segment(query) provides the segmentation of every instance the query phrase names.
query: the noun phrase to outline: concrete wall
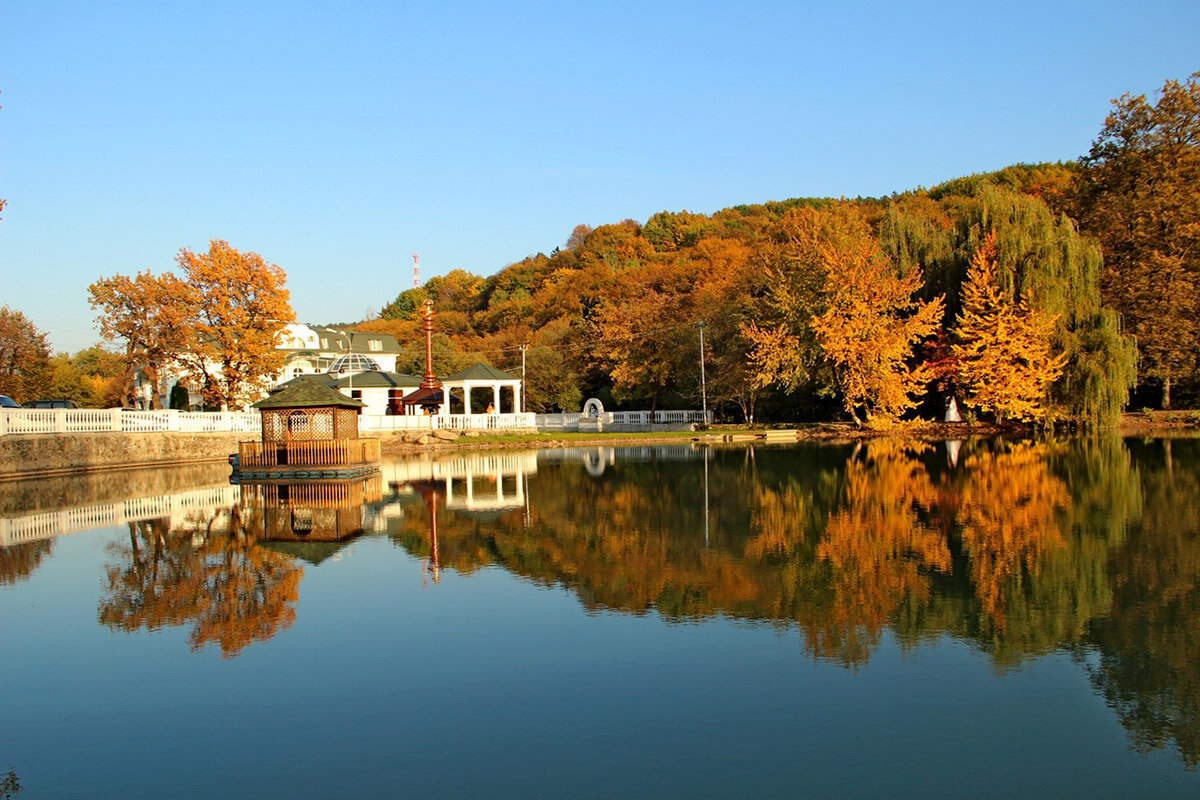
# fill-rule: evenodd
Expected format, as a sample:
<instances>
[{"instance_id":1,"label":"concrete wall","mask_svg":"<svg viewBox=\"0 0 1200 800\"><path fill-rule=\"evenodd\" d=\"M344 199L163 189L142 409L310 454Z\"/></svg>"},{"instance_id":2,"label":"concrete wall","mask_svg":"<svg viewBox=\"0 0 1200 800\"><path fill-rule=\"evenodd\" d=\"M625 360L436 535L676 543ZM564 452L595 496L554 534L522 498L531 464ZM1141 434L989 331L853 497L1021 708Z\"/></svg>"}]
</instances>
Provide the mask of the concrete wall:
<instances>
[{"instance_id":1,"label":"concrete wall","mask_svg":"<svg viewBox=\"0 0 1200 800\"><path fill-rule=\"evenodd\" d=\"M0 480L70 474L133 467L187 464L226 460L230 454L237 452L238 442L256 437L241 433L188 434L184 433L145 433L127 434L115 433L26 435L0 437Z\"/></svg>"}]
</instances>

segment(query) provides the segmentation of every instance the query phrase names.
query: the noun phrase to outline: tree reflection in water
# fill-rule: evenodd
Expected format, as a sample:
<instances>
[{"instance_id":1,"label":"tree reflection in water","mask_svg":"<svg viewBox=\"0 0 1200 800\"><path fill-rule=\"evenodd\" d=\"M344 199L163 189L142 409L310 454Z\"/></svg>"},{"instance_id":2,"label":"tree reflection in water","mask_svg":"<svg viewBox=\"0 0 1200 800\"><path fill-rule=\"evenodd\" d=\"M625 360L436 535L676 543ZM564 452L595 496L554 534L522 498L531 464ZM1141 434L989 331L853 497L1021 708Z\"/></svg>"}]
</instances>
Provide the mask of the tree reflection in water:
<instances>
[{"instance_id":1,"label":"tree reflection in water","mask_svg":"<svg viewBox=\"0 0 1200 800\"><path fill-rule=\"evenodd\" d=\"M0 547L0 585L17 583L27 579L52 551L53 539L43 539Z\"/></svg>"},{"instance_id":2,"label":"tree reflection in water","mask_svg":"<svg viewBox=\"0 0 1200 800\"><path fill-rule=\"evenodd\" d=\"M98 608L99 621L116 631L157 630L167 626L192 626L188 641L194 651L214 642L225 658L233 658L252 642L268 639L294 622L298 587L304 571L293 559L257 545L240 527L235 513L227 530L211 527L204 536L191 535L185 530L169 530L168 521L162 519L130 524L128 544L115 543L109 548L116 561L106 566L108 589Z\"/></svg>"},{"instance_id":3,"label":"tree reflection in water","mask_svg":"<svg viewBox=\"0 0 1200 800\"><path fill-rule=\"evenodd\" d=\"M534 582L568 588L588 609L657 614L674 623L720 616L760 622L796 632L809 656L855 668L868 662L888 632L906 649L945 635L974 644L1002 671L1053 651L1073 652L1142 750L1174 744L1188 765L1200 763L1200 452L1195 442L1140 444L1098 439L1063 442L967 441L949 457L942 444L888 440L848 446L696 450L684 458L614 459L590 473L583 465L539 461L518 506L490 507L485 514L451 506L437 487L407 495L426 513L403 513L384 520L389 538L435 570L467 574L493 563ZM100 621L120 631L189 624L194 649L214 641L227 658L291 625L302 569L293 558L255 543L274 524L266 510L246 507L172 531L164 520L132 525L127 543L113 545ZM374 490L342 497L335 538L362 526L362 514L345 514L379 499ZM299 518L280 504L272 518Z\"/></svg>"},{"instance_id":4,"label":"tree reflection in water","mask_svg":"<svg viewBox=\"0 0 1200 800\"><path fill-rule=\"evenodd\" d=\"M1175 742L1187 764L1197 765L1200 747L1200 479L1179 464L1200 464L1200 452L1176 459L1134 459L1125 443L1114 438L1064 442L967 441L948 459L939 444L889 440L849 447L802 450L714 451L705 471L680 461L619 461L597 478L579 467L543 465L531 485L530 510L484 519L452 514L438 515L441 563L463 573L494 563L534 581L568 587L589 608L659 614L672 622L724 614L796 629L808 654L852 667L866 663L889 629L904 648L946 635L974 643L1003 671L1050 652L1100 653L1093 680L1141 747ZM421 514L404 518L391 536L416 555L429 556L430 543Z\"/></svg>"}]
</instances>

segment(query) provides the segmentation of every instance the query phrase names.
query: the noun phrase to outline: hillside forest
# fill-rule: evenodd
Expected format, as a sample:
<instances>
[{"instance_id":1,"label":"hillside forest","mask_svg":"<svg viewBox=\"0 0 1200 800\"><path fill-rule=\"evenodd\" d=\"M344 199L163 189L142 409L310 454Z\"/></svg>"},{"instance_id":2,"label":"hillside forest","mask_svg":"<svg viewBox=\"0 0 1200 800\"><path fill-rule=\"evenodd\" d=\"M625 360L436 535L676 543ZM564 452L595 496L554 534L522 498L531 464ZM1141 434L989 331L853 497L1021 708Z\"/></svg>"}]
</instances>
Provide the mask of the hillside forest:
<instances>
[{"instance_id":1,"label":"hillside forest","mask_svg":"<svg viewBox=\"0 0 1200 800\"><path fill-rule=\"evenodd\" d=\"M1089 152L1076 161L1019 165L879 198L800 198L725 208L712 214L665 210L646 219L577 226L559 248L529 256L487 277L459 268L398 294L369 319L341 325L393 334L407 348L396 369L420 375L425 367L418 311L428 298L437 312L433 367L443 376L479 361L526 375L527 411L577 411L585 397L597 396L611 409L711 408L722 423L845 419L882 428L912 417L940 419L952 397L967 419L1084 426L1112 425L1125 408L1194 406L1200 386L1198 291L1200 279L1200 71L1182 82L1169 79L1153 97L1126 94L1116 100ZM98 348L52 357L45 338L18 309L0 309L0 392L24 400L55 395L98 406L126 404L136 374L152 377L168 367L194 378L214 407L241 403L248 389L281 367L269 341L291 317L283 270L215 239L208 254L179 253L183 276L142 274L102 278L89 288L105 337L126 346L120 356ZM211 264L216 278L196 283L197 265ZM209 363L234 364L215 377L200 367ZM205 289L228 286L237 274L244 293ZM254 299L267 291L279 300L265 309Z\"/></svg>"},{"instance_id":2,"label":"hillside forest","mask_svg":"<svg viewBox=\"0 0 1200 800\"><path fill-rule=\"evenodd\" d=\"M938 418L952 395L968 414L999 420L1111 424L1129 403L1169 407L1175 402L1193 403L1200 384L1196 292L1200 269L1200 91L1198 72L1185 83L1168 81L1156 98L1126 95L1117 100L1090 152L1076 162L1014 166L884 198L804 198L727 208L712 214L662 211L643 223L632 220L574 228L564 246L530 256L487 278L459 269L402 293L357 327L393 333L402 342L419 342L418 309L428 297L436 310L435 364L443 374L480 360L518 371L524 354L531 411L577 410L586 395L618 408L698 407L701 401L700 338L702 322L707 400L720 419L735 421L850 419L883 425L909 414ZM419 373L421 355L414 346L410 371Z\"/></svg>"}]
</instances>

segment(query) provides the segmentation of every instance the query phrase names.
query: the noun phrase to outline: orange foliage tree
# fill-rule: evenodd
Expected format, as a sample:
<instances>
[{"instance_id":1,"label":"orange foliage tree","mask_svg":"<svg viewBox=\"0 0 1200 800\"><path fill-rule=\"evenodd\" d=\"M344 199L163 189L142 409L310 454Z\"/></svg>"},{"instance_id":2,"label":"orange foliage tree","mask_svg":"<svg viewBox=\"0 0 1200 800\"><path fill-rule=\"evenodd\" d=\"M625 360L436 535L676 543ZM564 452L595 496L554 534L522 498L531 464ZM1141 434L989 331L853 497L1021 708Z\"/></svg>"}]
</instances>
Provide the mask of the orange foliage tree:
<instances>
[{"instance_id":1,"label":"orange foliage tree","mask_svg":"<svg viewBox=\"0 0 1200 800\"><path fill-rule=\"evenodd\" d=\"M833 287L828 293L828 309L814 318L812 324L825 356L831 364L846 410L856 424L860 422L855 409L864 408L869 421L874 413L887 422L895 421L902 413L915 405L912 395L923 389L931 374L924 364L909 364L915 344L934 333L943 311L943 300L921 301L913 299L923 282L919 269L901 277L883 254L875 238L865 230L863 236L846 249L821 248Z\"/></svg>"},{"instance_id":2,"label":"orange foliage tree","mask_svg":"<svg viewBox=\"0 0 1200 800\"><path fill-rule=\"evenodd\" d=\"M295 316L289 302L285 271L253 252L241 253L222 240L211 240L208 253L194 253L184 247L175 260L184 271L183 280L172 284L190 320L190 345L178 354L178 360L193 376L201 380L206 404L233 408L242 406L266 389L282 368L286 357L276 346L279 334Z\"/></svg>"},{"instance_id":3,"label":"orange foliage tree","mask_svg":"<svg viewBox=\"0 0 1200 800\"><path fill-rule=\"evenodd\" d=\"M98 318L103 336L109 340L124 339L127 365L130 371L125 375L126 395L132 387L133 370L140 369L152 386L159 387L162 373L186 346L188 334L188 308L180 302L182 293L177 281L170 275L156 276L145 270L132 278L122 275L99 279L89 287L91 308L101 311ZM162 408L159 392L153 391L150 398L151 408Z\"/></svg>"},{"instance_id":4,"label":"orange foliage tree","mask_svg":"<svg viewBox=\"0 0 1200 800\"><path fill-rule=\"evenodd\" d=\"M1066 363L1065 355L1051 353L1057 316L1033 309L1025 296L1014 301L999 288L996 278L996 247L994 234L990 234L971 258L967 281L963 288L963 303L950 351L952 371L964 404L1003 419L1038 420L1050 414L1044 402L1051 385L1061 373Z\"/></svg>"}]
</instances>

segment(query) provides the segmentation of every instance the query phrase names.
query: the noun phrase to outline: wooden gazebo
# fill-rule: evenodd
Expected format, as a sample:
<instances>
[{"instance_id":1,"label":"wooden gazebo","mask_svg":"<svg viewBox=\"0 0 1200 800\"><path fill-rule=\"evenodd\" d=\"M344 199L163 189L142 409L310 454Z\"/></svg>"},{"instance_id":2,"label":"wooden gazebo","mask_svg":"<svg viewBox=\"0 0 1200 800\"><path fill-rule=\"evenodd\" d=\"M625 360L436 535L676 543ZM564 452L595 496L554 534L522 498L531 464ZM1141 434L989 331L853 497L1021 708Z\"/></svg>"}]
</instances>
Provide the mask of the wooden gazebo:
<instances>
[{"instance_id":1,"label":"wooden gazebo","mask_svg":"<svg viewBox=\"0 0 1200 800\"><path fill-rule=\"evenodd\" d=\"M380 459L379 439L359 438L358 411L364 405L361 401L348 398L321 380L305 379L288 382L287 386L255 404L262 416L262 442L240 442L238 470L244 478L250 473L267 473L262 477L343 477L373 469Z\"/></svg>"}]
</instances>

